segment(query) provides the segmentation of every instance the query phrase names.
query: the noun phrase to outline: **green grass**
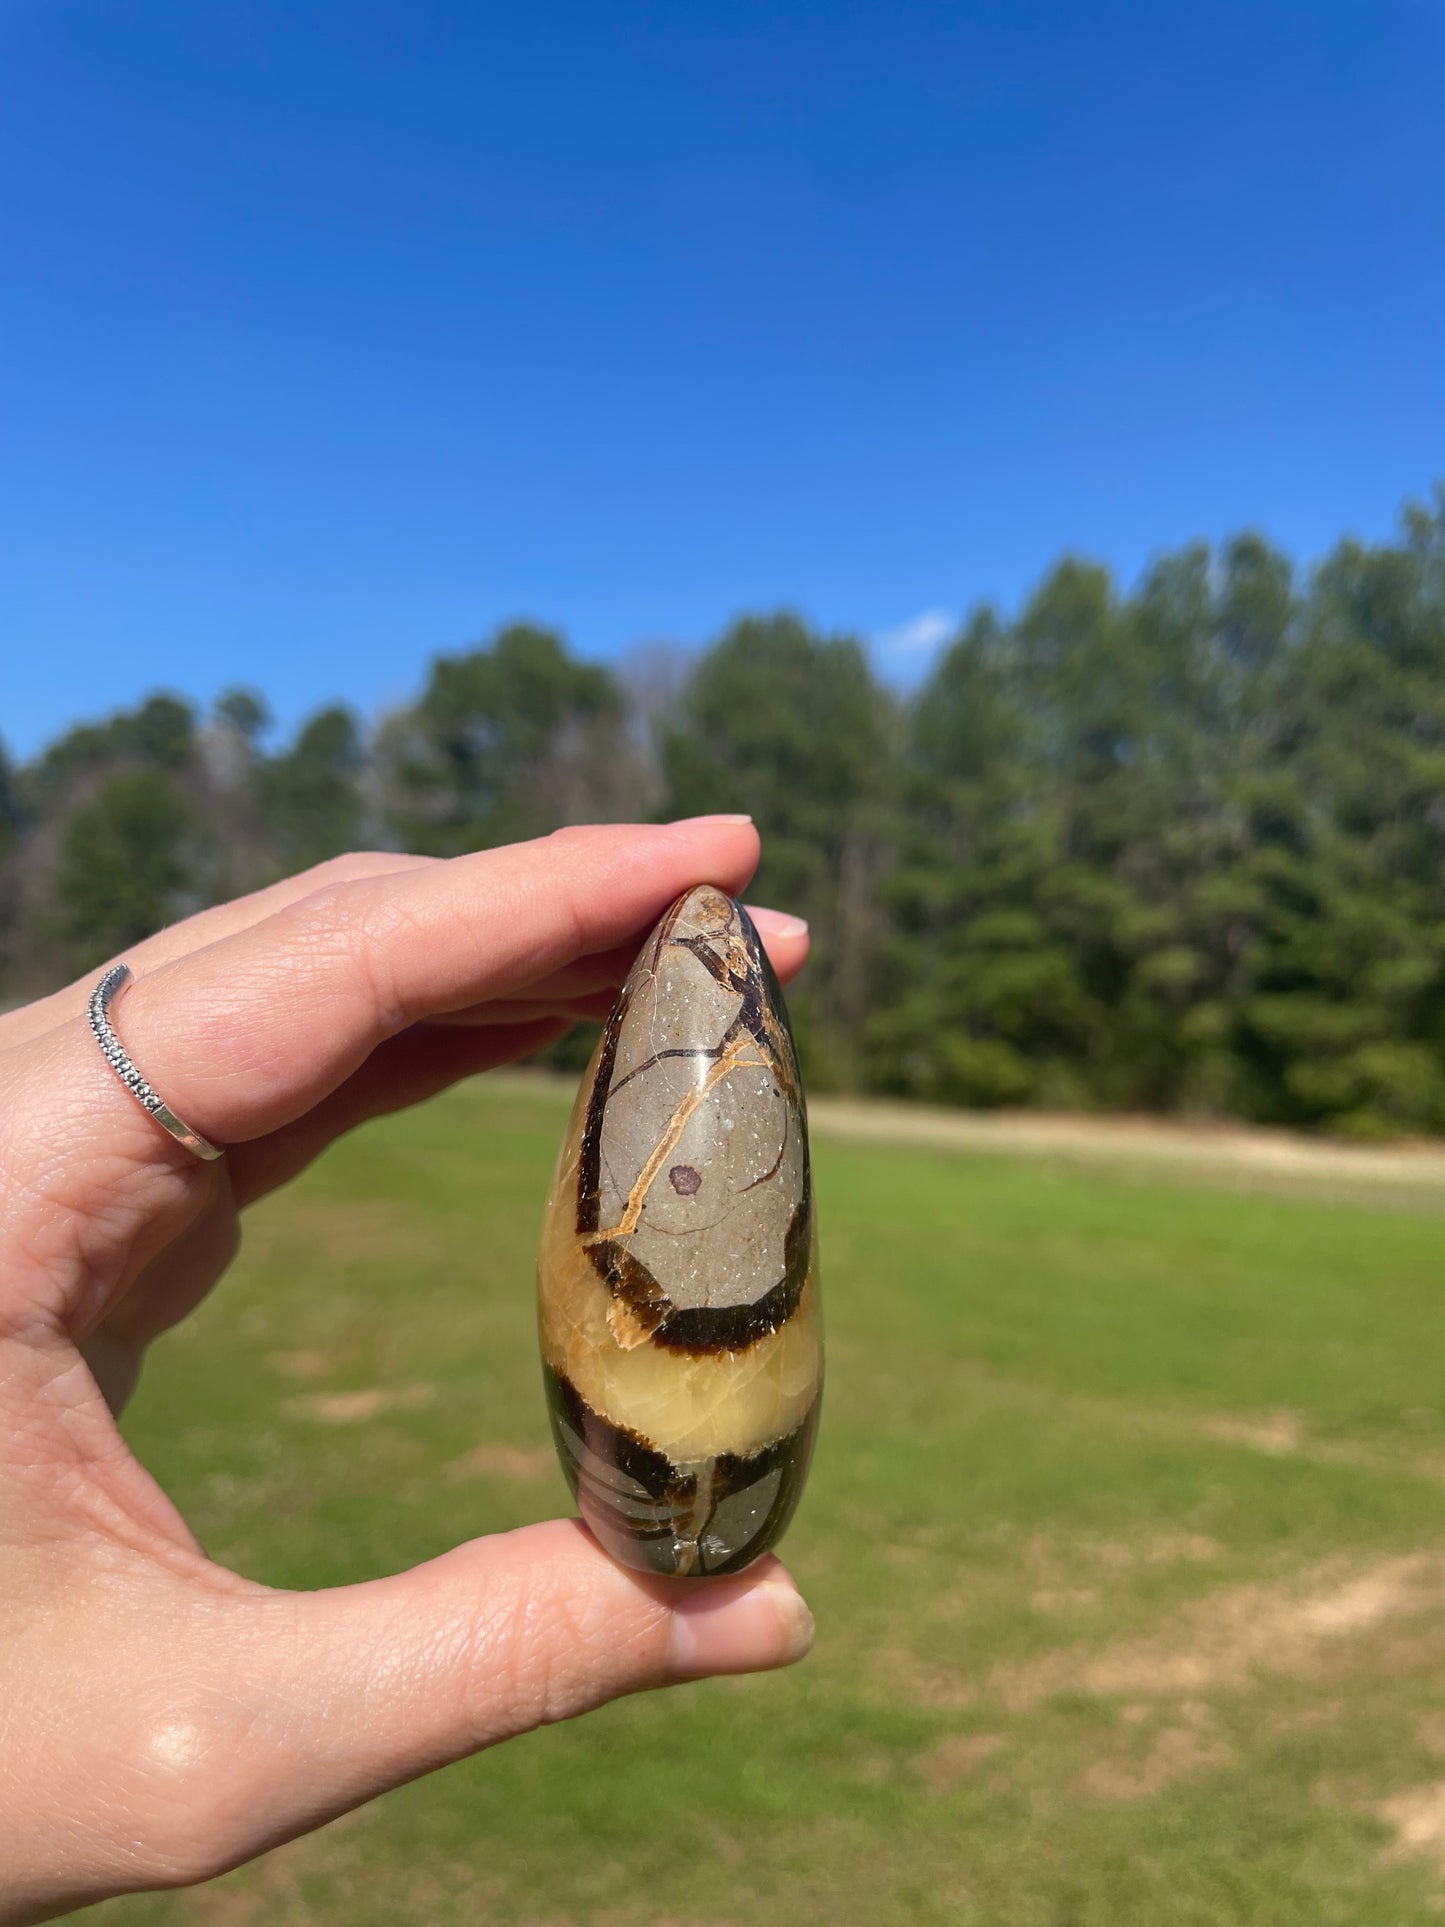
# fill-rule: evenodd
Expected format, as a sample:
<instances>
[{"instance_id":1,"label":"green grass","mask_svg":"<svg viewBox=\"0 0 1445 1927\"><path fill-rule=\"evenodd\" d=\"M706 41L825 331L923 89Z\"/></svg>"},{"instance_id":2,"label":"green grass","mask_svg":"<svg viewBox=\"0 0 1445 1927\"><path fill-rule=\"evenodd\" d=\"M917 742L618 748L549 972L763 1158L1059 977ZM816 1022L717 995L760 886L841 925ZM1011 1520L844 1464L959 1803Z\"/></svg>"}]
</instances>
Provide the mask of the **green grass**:
<instances>
[{"instance_id":1,"label":"green grass","mask_svg":"<svg viewBox=\"0 0 1445 1927\"><path fill-rule=\"evenodd\" d=\"M770 1927L824 1921L883 1927L1438 1927L1445 1876L1445 1790L1436 1859L1398 1854L1387 1806L1445 1781L1445 1409L1440 1346L1445 1219L899 1147L822 1141L815 1147L830 1354L824 1428L812 1483L785 1551L819 1618L816 1653L789 1676L711 1683L626 1702L451 1769L196 1893L110 1903L109 1922L348 1927ZM555 1094L482 1084L359 1135L255 1217L237 1275L153 1360L127 1428L215 1556L272 1584L323 1586L414 1563L465 1537L565 1510L541 1404L531 1304L536 1225L565 1110ZM402 1396L368 1418L312 1401L380 1388Z\"/></svg>"}]
</instances>

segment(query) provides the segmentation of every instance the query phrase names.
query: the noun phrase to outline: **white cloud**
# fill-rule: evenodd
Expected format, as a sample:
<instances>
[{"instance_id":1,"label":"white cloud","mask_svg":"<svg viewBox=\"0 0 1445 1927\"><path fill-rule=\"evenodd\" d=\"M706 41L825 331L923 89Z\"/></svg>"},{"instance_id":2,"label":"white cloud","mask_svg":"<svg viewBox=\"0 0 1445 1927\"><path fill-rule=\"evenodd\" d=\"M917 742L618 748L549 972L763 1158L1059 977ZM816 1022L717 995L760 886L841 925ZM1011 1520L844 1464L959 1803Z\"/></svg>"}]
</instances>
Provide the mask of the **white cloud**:
<instances>
[{"instance_id":1,"label":"white cloud","mask_svg":"<svg viewBox=\"0 0 1445 1927\"><path fill-rule=\"evenodd\" d=\"M899 625L881 633L875 639L876 648L885 655L920 655L931 651L953 635L958 626L958 618L952 611L932 606L923 610Z\"/></svg>"}]
</instances>

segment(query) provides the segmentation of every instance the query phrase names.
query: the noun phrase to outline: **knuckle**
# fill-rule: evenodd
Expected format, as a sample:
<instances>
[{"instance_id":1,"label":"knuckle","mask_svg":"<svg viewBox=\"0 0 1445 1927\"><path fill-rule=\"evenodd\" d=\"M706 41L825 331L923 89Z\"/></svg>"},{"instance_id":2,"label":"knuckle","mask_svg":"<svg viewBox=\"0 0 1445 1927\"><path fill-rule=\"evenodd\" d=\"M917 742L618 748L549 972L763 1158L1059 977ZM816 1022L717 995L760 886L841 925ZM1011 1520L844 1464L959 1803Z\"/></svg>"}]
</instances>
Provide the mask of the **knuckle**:
<instances>
[{"instance_id":1,"label":"knuckle","mask_svg":"<svg viewBox=\"0 0 1445 1927\"><path fill-rule=\"evenodd\" d=\"M367 878L392 865L396 859L386 853L375 851L350 851L325 859L300 874L300 881L311 883L318 888Z\"/></svg>"},{"instance_id":2,"label":"knuckle","mask_svg":"<svg viewBox=\"0 0 1445 1927\"><path fill-rule=\"evenodd\" d=\"M619 1619L614 1588L562 1582L544 1573L526 1576L517 1586L510 1599L478 1625L468 1656L467 1694L479 1745L533 1727L568 1719L621 1693L649 1683L660 1673L661 1607L632 1626Z\"/></svg>"},{"instance_id":3,"label":"knuckle","mask_svg":"<svg viewBox=\"0 0 1445 1927\"><path fill-rule=\"evenodd\" d=\"M556 848L567 850L588 846L596 842L598 835L598 827L594 825L568 824L555 829L544 838L545 842Z\"/></svg>"},{"instance_id":4,"label":"knuckle","mask_svg":"<svg viewBox=\"0 0 1445 1927\"><path fill-rule=\"evenodd\" d=\"M273 982L279 969L284 972L292 1009L320 1014L362 1003L364 1008L377 1004L384 984L375 965L377 944L368 905L357 901L352 886L336 885L313 893L288 912L279 945L257 966L257 993L264 982ZM257 994L258 1028L270 1037L269 1002ZM283 1057L290 1045L282 1031Z\"/></svg>"},{"instance_id":5,"label":"knuckle","mask_svg":"<svg viewBox=\"0 0 1445 1927\"><path fill-rule=\"evenodd\" d=\"M377 1027L386 1035L403 1028L412 1016L399 990L396 958L405 945L426 943L431 933L425 919L401 895L383 890L358 890L358 883L385 881L371 876L329 881L299 902L288 915L286 946L291 973L300 986L309 978L325 999L360 1000L374 1015Z\"/></svg>"}]
</instances>

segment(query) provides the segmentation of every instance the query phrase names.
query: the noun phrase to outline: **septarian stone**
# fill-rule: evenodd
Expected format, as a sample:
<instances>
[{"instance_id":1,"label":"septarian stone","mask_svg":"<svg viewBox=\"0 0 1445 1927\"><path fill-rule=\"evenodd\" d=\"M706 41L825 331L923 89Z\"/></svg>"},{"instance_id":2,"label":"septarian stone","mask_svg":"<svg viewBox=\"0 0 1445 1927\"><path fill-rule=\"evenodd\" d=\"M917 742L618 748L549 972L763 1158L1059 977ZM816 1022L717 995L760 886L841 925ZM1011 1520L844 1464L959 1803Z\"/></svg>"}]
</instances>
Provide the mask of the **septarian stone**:
<instances>
[{"instance_id":1,"label":"septarian stone","mask_svg":"<svg viewBox=\"0 0 1445 1927\"><path fill-rule=\"evenodd\" d=\"M719 890L703 885L678 899L651 934L621 992L579 1091L547 1208L539 1267L541 1340L550 1411L561 1464L589 1526L615 1559L648 1572L689 1577L740 1571L776 1542L795 1508L811 1456L821 1382L821 1337L806 1116L794 1048L779 987L746 911Z\"/></svg>"}]
</instances>

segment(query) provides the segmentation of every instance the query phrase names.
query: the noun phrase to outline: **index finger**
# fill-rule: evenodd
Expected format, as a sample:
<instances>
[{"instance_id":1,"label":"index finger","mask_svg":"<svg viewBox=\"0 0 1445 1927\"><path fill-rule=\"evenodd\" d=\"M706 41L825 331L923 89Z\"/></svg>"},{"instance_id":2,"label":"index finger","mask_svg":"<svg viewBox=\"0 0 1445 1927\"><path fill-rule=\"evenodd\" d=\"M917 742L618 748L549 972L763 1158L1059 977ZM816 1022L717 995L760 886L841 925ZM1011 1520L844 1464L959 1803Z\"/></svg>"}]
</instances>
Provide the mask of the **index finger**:
<instances>
[{"instance_id":1,"label":"index finger","mask_svg":"<svg viewBox=\"0 0 1445 1927\"><path fill-rule=\"evenodd\" d=\"M679 893L703 881L736 895L756 867L759 839L748 818L720 817L671 824L573 828L533 842L469 855L417 869L342 882L287 906L270 918L139 977L117 1011L117 1027L131 1056L164 1099L202 1135L222 1144L250 1139L289 1124L334 1090L384 1040L422 1019L515 994L578 959L640 937ZM170 1159L171 1145L111 1075L81 1021L52 1034L79 1056L63 1083L110 1149L141 1127L151 1148Z\"/></svg>"}]
</instances>

